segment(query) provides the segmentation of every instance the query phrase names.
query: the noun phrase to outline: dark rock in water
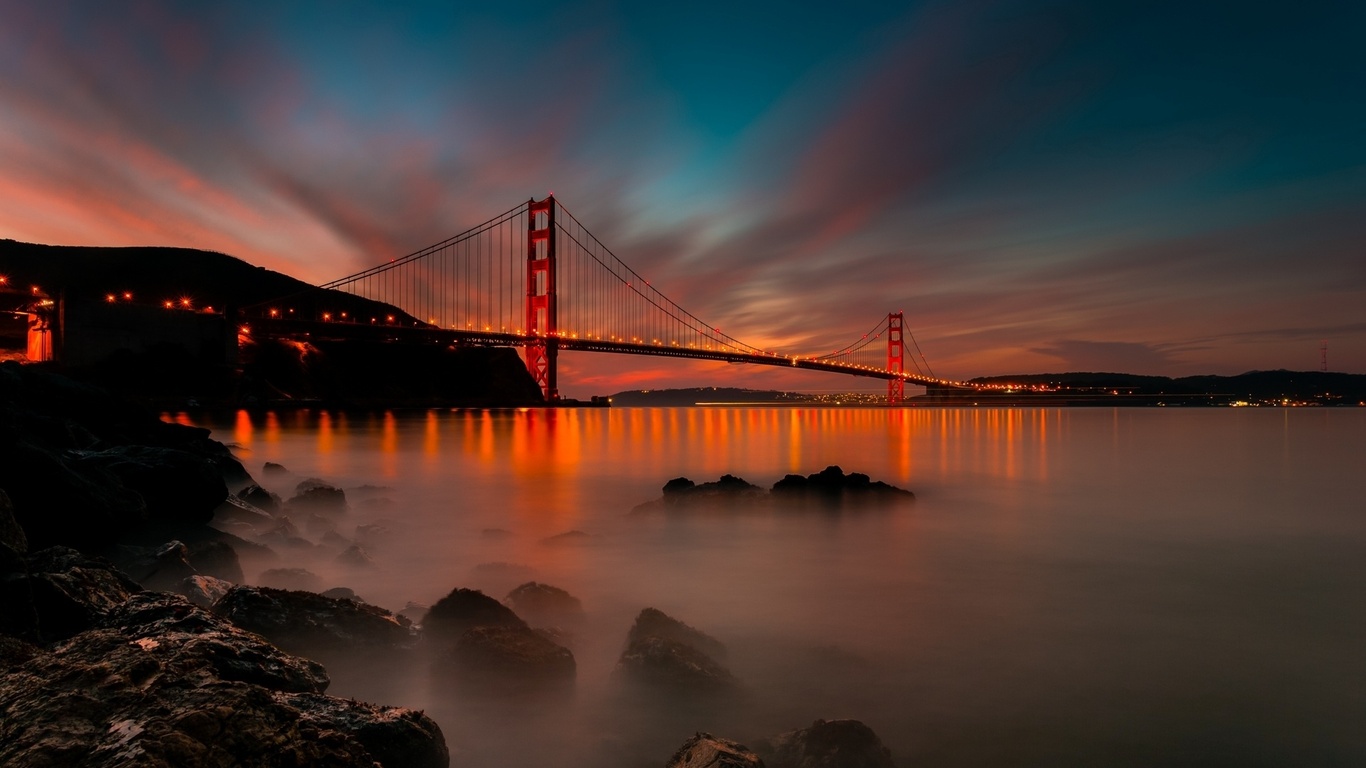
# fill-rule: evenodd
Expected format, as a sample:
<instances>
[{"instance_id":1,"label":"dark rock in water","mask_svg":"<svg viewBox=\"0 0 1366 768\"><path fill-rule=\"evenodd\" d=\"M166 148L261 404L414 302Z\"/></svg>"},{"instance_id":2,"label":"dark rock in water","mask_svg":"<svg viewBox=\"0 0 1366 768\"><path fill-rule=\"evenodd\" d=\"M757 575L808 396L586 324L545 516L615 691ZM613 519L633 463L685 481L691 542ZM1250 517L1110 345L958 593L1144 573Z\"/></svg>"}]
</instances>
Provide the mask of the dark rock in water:
<instances>
[{"instance_id":1,"label":"dark rock in water","mask_svg":"<svg viewBox=\"0 0 1366 768\"><path fill-rule=\"evenodd\" d=\"M274 568L263 571L258 580L265 587L287 590L315 591L321 588L321 580L317 575L303 568Z\"/></svg>"},{"instance_id":2,"label":"dark rock in water","mask_svg":"<svg viewBox=\"0 0 1366 768\"><path fill-rule=\"evenodd\" d=\"M214 612L226 618L237 626L260 634L286 650L307 654L407 649L417 639L411 622L384 609L348 599L326 597L311 592L283 590L260 587L236 586L213 606Z\"/></svg>"},{"instance_id":3,"label":"dark rock in water","mask_svg":"<svg viewBox=\"0 0 1366 768\"><path fill-rule=\"evenodd\" d=\"M628 645L646 637L657 637L675 641L692 647L714 658L725 658L726 648L720 641L654 608L645 608L638 615L627 637Z\"/></svg>"},{"instance_id":4,"label":"dark rock in water","mask_svg":"<svg viewBox=\"0 0 1366 768\"><path fill-rule=\"evenodd\" d=\"M312 549L314 544L301 536L299 531L290 518L283 515L274 519L277 521L276 526L259 537L261 543L287 549Z\"/></svg>"},{"instance_id":5,"label":"dark rock in water","mask_svg":"<svg viewBox=\"0 0 1366 768\"><path fill-rule=\"evenodd\" d=\"M704 653L691 646L675 640L649 636L631 642L618 661L616 673L628 681L674 694L691 695L706 695L738 692L741 686L731 672Z\"/></svg>"},{"instance_id":6,"label":"dark rock in water","mask_svg":"<svg viewBox=\"0 0 1366 768\"><path fill-rule=\"evenodd\" d=\"M423 715L403 709L374 706L320 695L328 680L319 664L284 654L260 638L174 596L148 593L133 597L107 617L100 627L81 633L48 651L29 652L30 660L0 677L0 764L44 766L73 765L107 768L118 766L323 765L351 768L412 765L439 768L449 763L439 728Z\"/></svg>"},{"instance_id":7,"label":"dark rock in water","mask_svg":"<svg viewBox=\"0 0 1366 768\"><path fill-rule=\"evenodd\" d=\"M239 491L237 495L239 499L255 507L268 515L276 515L282 510L282 500L280 496L265 489L258 485L253 484Z\"/></svg>"},{"instance_id":8,"label":"dark rock in water","mask_svg":"<svg viewBox=\"0 0 1366 768\"><path fill-rule=\"evenodd\" d=\"M224 537L216 537L187 542L187 561L198 573L215 577L227 581L237 583L242 581L244 577L238 553L232 544Z\"/></svg>"},{"instance_id":9,"label":"dark rock in water","mask_svg":"<svg viewBox=\"0 0 1366 768\"><path fill-rule=\"evenodd\" d=\"M307 515L303 520L304 528L310 536L319 536L325 533L336 531L336 525L334 521L315 512Z\"/></svg>"},{"instance_id":10,"label":"dark rock in water","mask_svg":"<svg viewBox=\"0 0 1366 768\"><path fill-rule=\"evenodd\" d=\"M686 742L666 764L666 768L764 768L765 764L758 755L739 743L726 739L715 737L708 733L699 732Z\"/></svg>"},{"instance_id":11,"label":"dark rock in water","mask_svg":"<svg viewBox=\"0 0 1366 768\"><path fill-rule=\"evenodd\" d=\"M335 587L319 593L324 597L335 599L344 599L356 602L364 603L365 601L360 598L354 590L346 587Z\"/></svg>"},{"instance_id":12,"label":"dark rock in water","mask_svg":"<svg viewBox=\"0 0 1366 768\"><path fill-rule=\"evenodd\" d=\"M109 549L106 554L115 565L145 589L166 592L178 592L183 580L198 573L188 561L188 548L182 542L174 540L157 546L149 547L130 545L118 545Z\"/></svg>"},{"instance_id":13,"label":"dark rock in water","mask_svg":"<svg viewBox=\"0 0 1366 768\"><path fill-rule=\"evenodd\" d=\"M212 519L214 509L228 497L228 489L219 466L205 456L172 448L132 445L115 447L100 451L82 453L72 461L72 466L79 471L94 466L111 473L126 487L143 497L149 518L194 523L205 523Z\"/></svg>"},{"instance_id":14,"label":"dark rock in water","mask_svg":"<svg viewBox=\"0 0 1366 768\"><path fill-rule=\"evenodd\" d=\"M282 697L301 712L301 724L321 732L339 732L349 734L384 768L448 768L449 755L442 733L433 721L421 713L412 710L374 705L316 694L286 694Z\"/></svg>"},{"instance_id":15,"label":"dark rock in water","mask_svg":"<svg viewBox=\"0 0 1366 768\"><path fill-rule=\"evenodd\" d=\"M25 553L29 547L24 531L15 518L11 501L3 489L0 489L0 543L19 553Z\"/></svg>"},{"instance_id":16,"label":"dark rock in water","mask_svg":"<svg viewBox=\"0 0 1366 768\"><path fill-rule=\"evenodd\" d=\"M424 636L447 642L455 640L471 628L484 626L527 628L527 624L505 605L477 590L457 588L433 605L421 622Z\"/></svg>"},{"instance_id":17,"label":"dark rock in water","mask_svg":"<svg viewBox=\"0 0 1366 768\"><path fill-rule=\"evenodd\" d=\"M194 604L200 607L209 608L229 591L235 585L230 582L210 576L202 575L195 575L184 579L175 592L187 598Z\"/></svg>"},{"instance_id":18,"label":"dark rock in water","mask_svg":"<svg viewBox=\"0 0 1366 768\"><path fill-rule=\"evenodd\" d=\"M264 475L269 476L275 475L275 476L287 474L290 472L283 465L268 461L264 463L262 471Z\"/></svg>"},{"instance_id":19,"label":"dark rock in water","mask_svg":"<svg viewBox=\"0 0 1366 768\"><path fill-rule=\"evenodd\" d=\"M335 557L336 562L345 566L366 568L373 567L375 563L368 553L359 544L353 544Z\"/></svg>"},{"instance_id":20,"label":"dark rock in water","mask_svg":"<svg viewBox=\"0 0 1366 768\"><path fill-rule=\"evenodd\" d=\"M437 662L438 670L452 673L463 682L482 688L497 689L507 686L522 687L552 686L572 682L575 676L576 666L572 653L541 633L523 626L483 626L470 629L462 634L448 654Z\"/></svg>"},{"instance_id":21,"label":"dark rock in water","mask_svg":"<svg viewBox=\"0 0 1366 768\"><path fill-rule=\"evenodd\" d=\"M773 498L780 501L801 500L815 500L836 504L874 501L885 502L901 502L913 500L915 494L880 481L874 482L866 474L858 473L845 474L839 466L830 466L820 472L806 476L790 474L775 483L772 489Z\"/></svg>"},{"instance_id":22,"label":"dark rock in water","mask_svg":"<svg viewBox=\"0 0 1366 768\"><path fill-rule=\"evenodd\" d=\"M75 550L63 547L52 547L25 556L15 554L7 573L0 573L0 632L40 643L64 639L89 628L142 588L106 561L90 559Z\"/></svg>"},{"instance_id":23,"label":"dark rock in water","mask_svg":"<svg viewBox=\"0 0 1366 768\"><path fill-rule=\"evenodd\" d=\"M756 744L756 750L764 759L770 768L895 768L890 752L871 728L857 720L816 720L809 728L799 729L768 738Z\"/></svg>"},{"instance_id":24,"label":"dark rock in water","mask_svg":"<svg viewBox=\"0 0 1366 768\"><path fill-rule=\"evenodd\" d=\"M575 545L584 542L590 538L589 534L579 530L572 530L541 539L540 543L549 546Z\"/></svg>"},{"instance_id":25,"label":"dark rock in water","mask_svg":"<svg viewBox=\"0 0 1366 768\"><path fill-rule=\"evenodd\" d=\"M286 502L285 509L292 512L315 512L325 514L337 514L347 511L347 503L344 491L316 480L308 480L300 484L296 494Z\"/></svg>"},{"instance_id":26,"label":"dark rock in water","mask_svg":"<svg viewBox=\"0 0 1366 768\"><path fill-rule=\"evenodd\" d=\"M533 581L522 584L511 591L503 600L518 616L522 617L534 626L552 626L577 623L583 619L584 612L580 600L562 589Z\"/></svg>"},{"instance_id":27,"label":"dark rock in water","mask_svg":"<svg viewBox=\"0 0 1366 768\"><path fill-rule=\"evenodd\" d=\"M766 495L763 489L735 476L726 474L716 481L698 484L686 478L677 478L666 483L663 489L663 504L666 509L702 505L730 506L762 500Z\"/></svg>"}]
</instances>

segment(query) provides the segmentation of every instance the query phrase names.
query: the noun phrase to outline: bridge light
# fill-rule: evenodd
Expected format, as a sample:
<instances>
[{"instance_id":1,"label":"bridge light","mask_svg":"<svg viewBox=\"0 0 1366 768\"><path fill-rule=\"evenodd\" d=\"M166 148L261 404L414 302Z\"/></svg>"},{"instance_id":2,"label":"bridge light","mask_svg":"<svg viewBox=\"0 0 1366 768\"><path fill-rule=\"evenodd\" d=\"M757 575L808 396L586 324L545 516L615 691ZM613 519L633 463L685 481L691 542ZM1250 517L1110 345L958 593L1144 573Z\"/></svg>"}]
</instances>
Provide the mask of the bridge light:
<instances>
[{"instance_id":1,"label":"bridge light","mask_svg":"<svg viewBox=\"0 0 1366 768\"><path fill-rule=\"evenodd\" d=\"M322 318L325 321L330 321L331 317L331 313L323 313Z\"/></svg>"},{"instance_id":2,"label":"bridge light","mask_svg":"<svg viewBox=\"0 0 1366 768\"><path fill-rule=\"evenodd\" d=\"M279 309L271 309L269 312L270 317L274 318L279 316Z\"/></svg>"},{"instance_id":3,"label":"bridge light","mask_svg":"<svg viewBox=\"0 0 1366 768\"><path fill-rule=\"evenodd\" d=\"M164 307L171 310L174 306L174 302L170 300L166 300L164 303Z\"/></svg>"},{"instance_id":4,"label":"bridge light","mask_svg":"<svg viewBox=\"0 0 1366 768\"><path fill-rule=\"evenodd\" d=\"M8 283L8 277L6 276L0 275L0 286L7 285Z\"/></svg>"},{"instance_id":5,"label":"bridge light","mask_svg":"<svg viewBox=\"0 0 1366 768\"><path fill-rule=\"evenodd\" d=\"M340 315L341 318L345 318L347 317L347 313L345 312L341 312Z\"/></svg>"},{"instance_id":6,"label":"bridge light","mask_svg":"<svg viewBox=\"0 0 1366 768\"><path fill-rule=\"evenodd\" d=\"M386 318L387 322L392 323L394 320L394 316L389 314Z\"/></svg>"},{"instance_id":7,"label":"bridge light","mask_svg":"<svg viewBox=\"0 0 1366 768\"><path fill-rule=\"evenodd\" d=\"M190 308L191 304L191 300L187 297L180 298L180 305L185 308Z\"/></svg>"},{"instance_id":8,"label":"bridge light","mask_svg":"<svg viewBox=\"0 0 1366 768\"><path fill-rule=\"evenodd\" d=\"M113 303L117 300L115 294L107 294L106 299L107 303Z\"/></svg>"},{"instance_id":9,"label":"bridge light","mask_svg":"<svg viewBox=\"0 0 1366 768\"><path fill-rule=\"evenodd\" d=\"M289 314L292 314L296 311L292 308L289 308L288 311Z\"/></svg>"},{"instance_id":10,"label":"bridge light","mask_svg":"<svg viewBox=\"0 0 1366 768\"><path fill-rule=\"evenodd\" d=\"M122 295L123 299L131 301L132 299L132 293L128 291L124 291Z\"/></svg>"}]
</instances>

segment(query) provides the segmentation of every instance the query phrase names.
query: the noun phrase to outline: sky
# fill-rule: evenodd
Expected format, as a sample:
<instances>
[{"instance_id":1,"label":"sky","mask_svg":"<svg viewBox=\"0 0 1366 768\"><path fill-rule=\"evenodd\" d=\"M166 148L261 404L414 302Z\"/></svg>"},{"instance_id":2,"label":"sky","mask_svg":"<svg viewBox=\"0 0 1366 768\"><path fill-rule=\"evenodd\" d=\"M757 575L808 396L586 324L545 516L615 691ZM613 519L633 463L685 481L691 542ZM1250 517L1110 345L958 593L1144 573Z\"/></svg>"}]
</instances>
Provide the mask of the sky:
<instances>
[{"instance_id":1,"label":"sky","mask_svg":"<svg viewBox=\"0 0 1366 768\"><path fill-rule=\"evenodd\" d=\"M686 309L749 344L800 353L844 347L888 312L900 310L935 373L949 378L1060 371L1110 371L1173 376L1273 369L1319 370L1325 341L1330 370L1366 372L1366 3L1020 1L784 3L311 3L83 2L0 0L0 238L56 244L180 246L218 251L319 283L443 240L529 198L553 193L619 257ZM771 368L632 356L564 353L560 389L572 397L643 387L719 385L823 391L878 388L881 382Z\"/></svg>"}]
</instances>

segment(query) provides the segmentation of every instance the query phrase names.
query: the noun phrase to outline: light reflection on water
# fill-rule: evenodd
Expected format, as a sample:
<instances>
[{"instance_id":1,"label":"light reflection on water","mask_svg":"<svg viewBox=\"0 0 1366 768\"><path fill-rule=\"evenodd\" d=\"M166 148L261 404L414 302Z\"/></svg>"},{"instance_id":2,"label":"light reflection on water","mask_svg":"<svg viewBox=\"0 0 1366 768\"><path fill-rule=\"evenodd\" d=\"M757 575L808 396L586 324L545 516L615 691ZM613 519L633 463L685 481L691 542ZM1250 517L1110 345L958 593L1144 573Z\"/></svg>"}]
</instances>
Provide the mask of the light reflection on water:
<instances>
[{"instance_id":1,"label":"light reflection on water","mask_svg":"<svg viewBox=\"0 0 1366 768\"><path fill-rule=\"evenodd\" d=\"M462 765L566 765L663 761L693 730L706 729L744 741L830 717L855 717L872 725L903 765L1356 765L1366 763L1366 588L1366 511L1360 482L1366 462L1366 414L1359 410L937 409L695 408L238 414L210 425L265 485L287 497L298 480L315 475L345 487L380 485L392 508L355 506L340 531L381 518L394 532L369 571L341 571L323 551L305 565L393 610L412 600L429 604L457 586L479 587L497 597L530 578L564 587L582 599L591 619L576 641L579 681L574 701L551 712L492 721L418 678L382 689L389 702L425 708L442 723ZM751 699L736 711L703 713L614 711L609 675L634 612L651 604L730 643L730 666L752 689ZM827 515L766 510L685 517L629 514L675 476L709 481L729 472L766 487L789 472L812 473L832 463L916 491L919 501L909 509ZM345 679L336 693L373 694L380 688ZM260 472L265 461L284 464L293 474L278 480ZM589 535L570 544L544 541L572 529ZM537 740L520 733L531 721L543 732Z\"/></svg>"}]
</instances>

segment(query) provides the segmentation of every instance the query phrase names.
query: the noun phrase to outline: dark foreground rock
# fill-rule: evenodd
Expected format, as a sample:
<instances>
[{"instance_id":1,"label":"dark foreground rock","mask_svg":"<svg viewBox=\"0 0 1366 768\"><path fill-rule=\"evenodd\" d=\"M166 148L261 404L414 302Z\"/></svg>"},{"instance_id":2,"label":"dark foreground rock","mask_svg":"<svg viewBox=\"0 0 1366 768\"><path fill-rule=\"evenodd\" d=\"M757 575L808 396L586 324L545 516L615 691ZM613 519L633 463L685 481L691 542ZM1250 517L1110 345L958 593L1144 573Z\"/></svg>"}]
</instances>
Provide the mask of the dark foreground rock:
<instances>
[{"instance_id":1,"label":"dark foreground rock","mask_svg":"<svg viewBox=\"0 0 1366 768\"><path fill-rule=\"evenodd\" d=\"M238 586L232 588L213 606L213 610L237 626L258 633L284 649L302 654L323 656L371 651L395 652L409 649L417 638L410 620L379 607L344 598L332 598L309 592L257 587Z\"/></svg>"},{"instance_id":2,"label":"dark foreground rock","mask_svg":"<svg viewBox=\"0 0 1366 768\"><path fill-rule=\"evenodd\" d=\"M757 754L737 742L699 732L681 746L667 764L665 768L764 768L765 763Z\"/></svg>"},{"instance_id":3,"label":"dark foreground rock","mask_svg":"<svg viewBox=\"0 0 1366 768\"><path fill-rule=\"evenodd\" d=\"M454 642L469 629L482 626L496 626L520 628L527 628L526 623L505 605L477 590L457 588L430 608L421 623L423 636L441 642Z\"/></svg>"},{"instance_id":4,"label":"dark foreground rock","mask_svg":"<svg viewBox=\"0 0 1366 768\"><path fill-rule=\"evenodd\" d=\"M107 561L88 558L75 550L64 547L52 547L27 555L11 555L0 569L0 632L39 643L61 640L92 627L141 588Z\"/></svg>"},{"instance_id":5,"label":"dark foreground rock","mask_svg":"<svg viewBox=\"0 0 1366 768\"><path fill-rule=\"evenodd\" d=\"M421 713L322 696L329 679L321 665L283 653L261 638L175 596L143 592L107 613L99 625L48 649L6 643L0 675L0 765L49 766L281 766L322 765L361 768L411 766L442 768L448 764L448 754L438 727Z\"/></svg>"},{"instance_id":6,"label":"dark foreground rock","mask_svg":"<svg viewBox=\"0 0 1366 768\"><path fill-rule=\"evenodd\" d=\"M770 768L895 768L890 752L871 728L857 720L846 719L842 720L817 720L808 728L799 729L774 736L757 743L755 748Z\"/></svg>"}]
</instances>

